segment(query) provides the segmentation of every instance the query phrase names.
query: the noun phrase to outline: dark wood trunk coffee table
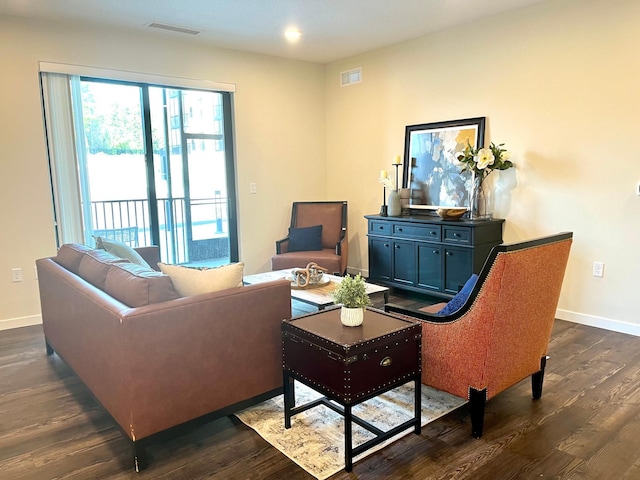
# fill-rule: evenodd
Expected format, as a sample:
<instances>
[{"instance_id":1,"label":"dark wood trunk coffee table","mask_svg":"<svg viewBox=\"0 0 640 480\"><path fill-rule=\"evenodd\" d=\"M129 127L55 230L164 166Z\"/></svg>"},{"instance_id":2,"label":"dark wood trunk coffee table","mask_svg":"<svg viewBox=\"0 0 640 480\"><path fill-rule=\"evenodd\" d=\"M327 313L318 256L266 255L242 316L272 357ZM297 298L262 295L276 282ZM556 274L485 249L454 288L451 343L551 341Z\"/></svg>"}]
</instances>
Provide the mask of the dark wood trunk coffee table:
<instances>
[{"instance_id":1,"label":"dark wood trunk coffee table","mask_svg":"<svg viewBox=\"0 0 640 480\"><path fill-rule=\"evenodd\" d=\"M421 324L390 316L379 310L369 309L365 311L363 325L356 327L344 327L340 320L340 308L338 307L283 321L282 327L285 428L291 428L291 416L322 404L344 416L345 424L345 471L351 471L353 457L409 428L413 428L416 435L421 433ZM352 414L351 407L411 381L415 382L414 417L386 432ZM304 405L295 406L294 378L325 396ZM354 448L352 444L352 421L373 433L376 437Z\"/></svg>"}]
</instances>

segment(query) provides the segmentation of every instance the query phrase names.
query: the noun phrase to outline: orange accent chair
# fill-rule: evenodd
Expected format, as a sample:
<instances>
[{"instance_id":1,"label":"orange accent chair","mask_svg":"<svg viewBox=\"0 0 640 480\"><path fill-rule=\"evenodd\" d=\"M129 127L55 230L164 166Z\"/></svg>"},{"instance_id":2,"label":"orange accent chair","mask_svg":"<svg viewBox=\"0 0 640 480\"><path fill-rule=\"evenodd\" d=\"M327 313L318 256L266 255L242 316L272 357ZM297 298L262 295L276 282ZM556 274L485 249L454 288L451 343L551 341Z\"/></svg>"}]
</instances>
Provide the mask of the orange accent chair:
<instances>
[{"instance_id":1,"label":"orange accent chair","mask_svg":"<svg viewBox=\"0 0 640 480\"><path fill-rule=\"evenodd\" d=\"M469 400L473 437L480 438L483 431L485 401L531 375L533 400L541 398L547 350L573 237L572 232L555 235L515 244L497 246L492 249L469 296L460 309L449 315L439 315L390 304L385 305L385 311L421 320L422 325L422 383Z\"/></svg>"},{"instance_id":2,"label":"orange accent chair","mask_svg":"<svg viewBox=\"0 0 640 480\"><path fill-rule=\"evenodd\" d=\"M276 241L276 255L272 257L272 270L278 270L292 268L303 268L313 261L333 274L342 275L346 272L348 255L347 220L347 201L324 201L322 202L293 202L289 235L281 240ZM314 250L290 251L290 238L293 230L314 227L321 225L321 235Z\"/></svg>"}]
</instances>

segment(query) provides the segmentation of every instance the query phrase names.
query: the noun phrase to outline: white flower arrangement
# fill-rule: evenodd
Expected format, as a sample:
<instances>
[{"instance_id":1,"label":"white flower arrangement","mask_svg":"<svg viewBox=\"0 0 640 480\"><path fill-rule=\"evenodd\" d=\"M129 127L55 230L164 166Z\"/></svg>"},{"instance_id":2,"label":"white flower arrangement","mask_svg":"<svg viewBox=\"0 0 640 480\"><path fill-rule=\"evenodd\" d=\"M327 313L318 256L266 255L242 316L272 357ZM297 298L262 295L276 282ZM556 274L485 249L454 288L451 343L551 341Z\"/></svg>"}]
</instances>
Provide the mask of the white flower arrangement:
<instances>
[{"instance_id":1,"label":"white flower arrangement","mask_svg":"<svg viewBox=\"0 0 640 480\"><path fill-rule=\"evenodd\" d=\"M512 154L503 148L504 144L495 145L492 141L489 148L473 148L469 143L463 151L458 154L457 159L463 165L462 172L469 171L482 179L489 175L494 170L505 170L515 166L510 160Z\"/></svg>"}]
</instances>

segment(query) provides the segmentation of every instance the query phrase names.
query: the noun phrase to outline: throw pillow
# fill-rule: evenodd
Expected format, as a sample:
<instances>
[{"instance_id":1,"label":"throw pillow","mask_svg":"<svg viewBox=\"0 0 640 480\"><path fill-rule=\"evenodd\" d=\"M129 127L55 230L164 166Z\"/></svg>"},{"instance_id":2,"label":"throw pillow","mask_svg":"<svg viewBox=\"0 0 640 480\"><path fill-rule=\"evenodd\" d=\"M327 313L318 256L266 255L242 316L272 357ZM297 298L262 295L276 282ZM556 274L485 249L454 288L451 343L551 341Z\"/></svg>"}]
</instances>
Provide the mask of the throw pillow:
<instances>
[{"instance_id":1,"label":"throw pillow","mask_svg":"<svg viewBox=\"0 0 640 480\"><path fill-rule=\"evenodd\" d=\"M477 281L479 275L473 274L466 282L461 290L440 310L435 314L440 315L448 315L452 314L461 308L467 300Z\"/></svg>"},{"instance_id":2,"label":"throw pillow","mask_svg":"<svg viewBox=\"0 0 640 480\"><path fill-rule=\"evenodd\" d=\"M132 248L124 243L103 238L98 236L99 237L94 237L96 241L96 249L103 249L112 254L118 257L127 259L131 262L146 267L151 268L149 264Z\"/></svg>"},{"instance_id":3,"label":"throw pillow","mask_svg":"<svg viewBox=\"0 0 640 480\"><path fill-rule=\"evenodd\" d=\"M322 250L322 225L315 225L315 226L296 228L289 228L289 241L287 250L290 252L299 251L305 251Z\"/></svg>"},{"instance_id":4,"label":"throw pillow","mask_svg":"<svg viewBox=\"0 0 640 480\"><path fill-rule=\"evenodd\" d=\"M184 297L223 290L236 287L242 286L244 262L238 262L215 268L206 268L202 269L161 263L158 263L160 270L164 273L170 276L174 286L179 295Z\"/></svg>"}]
</instances>

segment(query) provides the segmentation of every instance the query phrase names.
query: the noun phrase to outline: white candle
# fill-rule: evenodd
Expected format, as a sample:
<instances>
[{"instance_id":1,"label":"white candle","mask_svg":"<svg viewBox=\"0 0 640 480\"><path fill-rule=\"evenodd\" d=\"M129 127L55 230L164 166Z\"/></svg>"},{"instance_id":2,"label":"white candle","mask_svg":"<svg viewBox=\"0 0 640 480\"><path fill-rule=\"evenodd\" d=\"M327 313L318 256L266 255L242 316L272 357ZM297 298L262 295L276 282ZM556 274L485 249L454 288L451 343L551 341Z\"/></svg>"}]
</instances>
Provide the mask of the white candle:
<instances>
[{"instance_id":1,"label":"white candle","mask_svg":"<svg viewBox=\"0 0 640 480\"><path fill-rule=\"evenodd\" d=\"M401 163L401 157L400 155L396 155L394 158L393 165L400 165Z\"/></svg>"},{"instance_id":2,"label":"white candle","mask_svg":"<svg viewBox=\"0 0 640 480\"><path fill-rule=\"evenodd\" d=\"M380 178L386 178L388 177L388 173L387 170L381 170L380 174Z\"/></svg>"}]
</instances>

